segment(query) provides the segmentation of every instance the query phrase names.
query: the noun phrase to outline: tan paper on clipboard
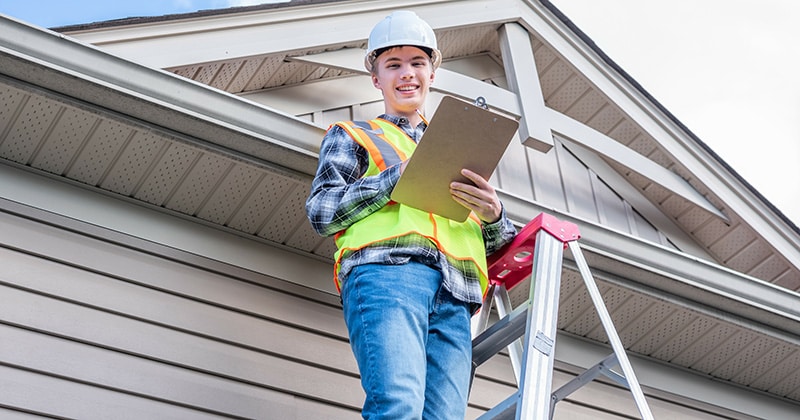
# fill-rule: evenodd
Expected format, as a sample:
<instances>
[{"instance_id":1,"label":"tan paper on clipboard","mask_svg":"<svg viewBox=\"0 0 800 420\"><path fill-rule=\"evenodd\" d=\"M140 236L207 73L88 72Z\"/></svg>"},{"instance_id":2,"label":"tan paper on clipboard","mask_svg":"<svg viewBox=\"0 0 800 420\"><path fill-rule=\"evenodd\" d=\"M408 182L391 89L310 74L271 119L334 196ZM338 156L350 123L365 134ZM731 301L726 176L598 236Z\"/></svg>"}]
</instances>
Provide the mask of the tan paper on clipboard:
<instances>
[{"instance_id":1,"label":"tan paper on clipboard","mask_svg":"<svg viewBox=\"0 0 800 420\"><path fill-rule=\"evenodd\" d=\"M470 211L454 201L449 193L449 186L452 181L469 182L460 172L463 167L479 174L486 179L490 177L518 128L517 121L484 108L449 96L445 96L432 117L426 130L391 195L391 199L397 202L460 222L466 220Z\"/></svg>"}]
</instances>

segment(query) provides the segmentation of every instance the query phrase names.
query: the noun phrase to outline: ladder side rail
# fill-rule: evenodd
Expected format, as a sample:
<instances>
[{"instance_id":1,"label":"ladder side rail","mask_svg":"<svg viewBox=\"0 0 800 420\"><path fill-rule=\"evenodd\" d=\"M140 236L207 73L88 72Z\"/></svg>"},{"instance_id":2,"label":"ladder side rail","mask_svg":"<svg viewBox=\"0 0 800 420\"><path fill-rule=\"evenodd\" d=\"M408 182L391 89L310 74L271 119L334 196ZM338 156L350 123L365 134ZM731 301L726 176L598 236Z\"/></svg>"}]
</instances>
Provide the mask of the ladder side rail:
<instances>
[{"instance_id":1,"label":"ladder side rail","mask_svg":"<svg viewBox=\"0 0 800 420\"><path fill-rule=\"evenodd\" d=\"M490 314L496 285L492 283L484 296L481 308L477 315L471 318L471 332L473 353L469 386L468 390L471 393L477 369L483 362L477 363L474 356L475 350L475 340L478 335L487 329Z\"/></svg>"},{"instance_id":2,"label":"ladder side rail","mask_svg":"<svg viewBox=\"0 0 800 420\"><path fill-rule=\"evenodd\" d=\"M578 267L585 284L608 338L618 362L623 371L623 373L629 384L629 388L633 395L638 410L643 420L652 420L653 418L643 392L633 370L624 347L621 342L604 302L579 245L576 241L570 241L568 245Z\"/></svg>"},{"instance_id":3,"label":"ladder side rail","mask_svg":"<svg viewBox=\"0 0 800 420\"><path fill-rule=\"evenodd\" d=\"M563 251L564 243L543 229L536 234L536 241L533 258L533 273L529 299L526 303L528 314L524 339L523 362L519 387L517 409L515 417L518 420L539 420L549 418L554 358L554 346L556 334Z\"/></svg>"},{"instance_id":4,"label":"ladder side rail","mask_svg":"<svg viewBox=\"0 0 800 420\"><path fill-rule=\"evenodd\" d=\"M487 328L495 293L494 291L497 285L491 281L489 287L483 299L482 306L476 315L471 318L471 335L473 339L476 337Z\"/></svg>"},{"instance_id":5,"label":"ladder side rail","mask_svg":"<svg viewBox=\"0 0 800 420\"><path fill-rule=\"evenodd\" d=\"M520 381L523 350L523 341L521 337L509 344L507 348L512 366L516 383L519 387ZM495 291L495 299L498 315L501 318L505 317L513 310L508 291L504 285L499 285Z\"/></svg>"},{"instance_id":6,"label":"ladder side rail","mask_svg":"<svg viewBox=\"0 0 800 420\"><path fill-rule=\"evenodd\" d=\"M605 377L622 386L626 388L630 389L630 385L626 377L621 374L614 371L611 367L611 365L606 365L601 372Z\"/></svg>"}]
</instances>

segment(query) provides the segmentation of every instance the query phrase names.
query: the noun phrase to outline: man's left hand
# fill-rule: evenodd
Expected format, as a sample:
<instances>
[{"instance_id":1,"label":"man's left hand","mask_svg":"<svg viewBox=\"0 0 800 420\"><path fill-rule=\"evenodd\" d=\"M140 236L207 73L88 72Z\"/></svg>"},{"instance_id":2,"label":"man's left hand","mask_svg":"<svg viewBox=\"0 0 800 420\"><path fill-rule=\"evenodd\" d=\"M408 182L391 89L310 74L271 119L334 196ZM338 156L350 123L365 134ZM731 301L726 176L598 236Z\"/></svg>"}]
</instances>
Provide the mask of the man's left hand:
<instances>
[{"instance_id":1,"label":"man's left hand","mask_svg":"<svg viewBox=\"0 0 800 420\"><path fill-rule=\"evenodd\" d=\"M462 169L461 174L471 181L475 185L459 182L452 182L450 185L450 193L454 200L472 211L483 221L489 223L494 223L500 219L502 212L502 206L495 190L483 177L467 169Z\"/></svg>"}]
</instances>

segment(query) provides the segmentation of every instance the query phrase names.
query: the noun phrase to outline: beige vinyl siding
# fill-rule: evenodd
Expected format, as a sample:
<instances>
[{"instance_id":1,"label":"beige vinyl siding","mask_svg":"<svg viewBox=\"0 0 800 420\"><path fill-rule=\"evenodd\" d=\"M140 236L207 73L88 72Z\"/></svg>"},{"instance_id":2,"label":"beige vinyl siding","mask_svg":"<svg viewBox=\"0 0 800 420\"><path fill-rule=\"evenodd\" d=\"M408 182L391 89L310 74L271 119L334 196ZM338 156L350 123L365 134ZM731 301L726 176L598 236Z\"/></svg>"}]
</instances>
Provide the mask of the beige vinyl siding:
<instances>
[{"instance_id":1,"label":"beige vinyl siding","mask_svg":"<svg viewBox=\"0 0 800 420\"><path fill-rule=\"evenodd\" d=\"M173 250L168 255L158 255L159 246L130 239L117 243L7 213L0 213L0 229L3 233L0 254L0 379L0 405L9 419L45 416L72 418L149 418L356 419L363 396L338 304L332 296L309 289L298 294L297 287L284 282ZM635 409L625 389L597 382L559 405L556 418L629 418ZM515 391L508 358L501 354L480 368L471 396L468 418L474 418ZM660 400L651 401L654 412L696 414L693 410ZM556 386L574 376L572 372L558 371L554 379Z\"/></svg>"},{"instance_id":2,"label":"beige vinyl siding","mask_svg":"<svg viewBox=\"0 0 800 420\"><path fill-rule=\"evenodd\" d=\"M30 393L26 400L6 401L14 395L0 392L0 405L58 416L84 418L114 418L89 409L96 401L125 400L117 409L159 413L162 405L166 417L197 418L207 414L236 418L308 419L311 413L324 413L327 418L351 418L363 399L338 308L267 287L44 225L2 214L2 231L10 233L26 232L0 250L0 298L4 303L0 308L0 360L4 366L15 369L17 381L30 389L49 388L43 382L55 382L71 398L52 398L49 393ZM51 251L46 259L38 255L39 247ZM81 414L73 410L84 402L88 410Z\"/></svg>"}]
</instances>

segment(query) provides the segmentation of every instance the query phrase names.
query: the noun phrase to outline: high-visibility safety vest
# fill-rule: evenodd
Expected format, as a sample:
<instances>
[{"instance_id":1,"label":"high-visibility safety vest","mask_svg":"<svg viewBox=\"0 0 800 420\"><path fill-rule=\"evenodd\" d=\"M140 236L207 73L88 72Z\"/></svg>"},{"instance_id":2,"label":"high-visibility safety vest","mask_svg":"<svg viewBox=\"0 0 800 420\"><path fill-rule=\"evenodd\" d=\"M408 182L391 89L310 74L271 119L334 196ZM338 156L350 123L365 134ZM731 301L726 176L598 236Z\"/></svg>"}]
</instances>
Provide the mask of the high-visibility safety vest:
<instances>
[{"instance_id":1,"label":"high-visibility safety vest","mask_svg":"<svg viewBox=\"0 0 800 420\"><path fill-rule=\"evenodd\" d=\"M466 221L458 222L391 201L387 205L337 234L335 240L337 247L334 271L337 290L341 289L341 281L338 275L342 258L348 253L368 246L375 243L411 234L417 234L429 239L448 257L474 264L479 273L482 292L486 292L488 281L486 256L480 220L472 212ZM377 175L382 171L407 159L416 147L416 143L404 132L391 122L381 119L375 119L368 121L358 121L340 122L335 124L341 127L358 143L368 151L370 165L363 176Z\"/></svg>"}]
</instances>

